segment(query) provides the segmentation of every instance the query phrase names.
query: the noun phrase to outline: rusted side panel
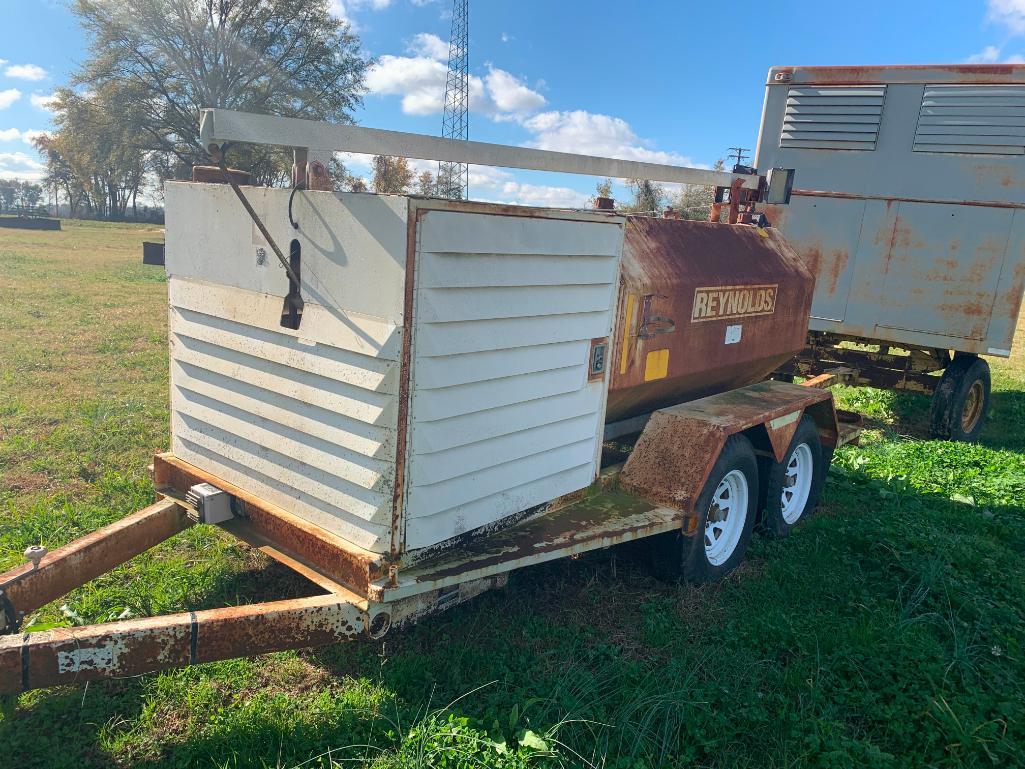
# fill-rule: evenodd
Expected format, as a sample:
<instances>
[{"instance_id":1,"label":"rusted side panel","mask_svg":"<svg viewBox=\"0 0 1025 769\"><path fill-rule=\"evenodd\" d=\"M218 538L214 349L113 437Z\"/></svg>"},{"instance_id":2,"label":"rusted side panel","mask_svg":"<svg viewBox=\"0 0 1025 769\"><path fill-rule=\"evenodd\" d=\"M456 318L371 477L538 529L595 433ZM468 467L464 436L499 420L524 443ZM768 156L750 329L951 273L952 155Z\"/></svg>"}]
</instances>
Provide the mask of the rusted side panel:
<instances>
[{"instance_id":1,"label":"rusted side panel","mask_svg":"<svg viewBox=\"0 0 1025 769\"><path fill-rule=\"evenodd\" d=\"M728 437L760 425L765 427L777 461L781 461L797 423L804 411L816 404L827 403L832 412L832 395L827 391L780 382L766 381L757 384L661 410L653 414L629 458L620 477L620 485L624 490L660 505L674 508L686 515L694 514L693 507ZM819 430L826 445L835 445L839 431L833 414L832 429Z\"/></svg>"},{"instance_id":2,"label":"rusted side panel","mask_svg":"<svg viewBox=\"0 0 1025 769\"><path fill-rule=\"evenodd\" d=\"M245 524L257 535L287 554L294 554L326 575L349 586L360 593L365 593L370 582L382 575L386 569L381 555L358 549L355 545L256 497L169 454L159 454L154 459L154 483L161 493L180 497L192 486L199 483L209 483L236 497L245 504L239 525Z\"/></svg>"},{"instance_id":3,"label":"rusted side panel","mask_svg":"<svg viewBox=\"0 0 1025 769\"><path fill-rule=\"evenodd\" d=\"M16 613L15 622L19 622L24 616L133 558L187 528L191 523L182 507L171 500L163 500L87 535L44 556L35 567L31 564L24 564L0 575L0 589Z\"/></svg>"},{"instance_id":4,"label":"rusted side panel","mask_svg":"<svg viewBox=\"0 0 1025 769\"><path fill-rule=\"evenodd\" d=\"M606 420L614 421L674 403L740 387L762 379L803 347L813 288L812 275L783 238L773 230L690 221L631 217L627 222L622 271L624 287L614 339L616 344Z\"/></svg>"},{"instance_id":5,"label":"rusted side panel","mask_svg":"<svg viewBox=\"0 0 1025 769\"><path fill-rule=\"evenodd\" d=\"M0 638L0 693L9 694L51 686L84 682L103 678L126 677L169 668L289 649L324 645L350 639L362 634L367 624L365 609L336 595L328 595L89 626L65 628Z\"/></svg>"}]
</instances>

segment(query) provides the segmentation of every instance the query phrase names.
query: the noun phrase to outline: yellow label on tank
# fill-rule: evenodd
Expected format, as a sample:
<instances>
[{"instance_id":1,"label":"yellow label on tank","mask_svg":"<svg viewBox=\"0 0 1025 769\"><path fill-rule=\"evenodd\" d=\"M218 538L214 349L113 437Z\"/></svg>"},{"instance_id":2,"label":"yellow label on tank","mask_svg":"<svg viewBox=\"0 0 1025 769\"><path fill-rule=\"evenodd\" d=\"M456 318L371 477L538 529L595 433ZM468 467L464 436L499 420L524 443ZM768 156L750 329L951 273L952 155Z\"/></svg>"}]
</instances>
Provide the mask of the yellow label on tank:
<instances>
[{"instance_id":1,"label":"yellow label on tank","mask_svg":"<svg viewBox=\"0 0 1025 769\"><path fill-rule=\"evenodd\" d=\"M669 354L669 349L664 349L648 352L646 356L644 380L649 381L665 378L668 374Z\"/></svg>"}]
</instances>

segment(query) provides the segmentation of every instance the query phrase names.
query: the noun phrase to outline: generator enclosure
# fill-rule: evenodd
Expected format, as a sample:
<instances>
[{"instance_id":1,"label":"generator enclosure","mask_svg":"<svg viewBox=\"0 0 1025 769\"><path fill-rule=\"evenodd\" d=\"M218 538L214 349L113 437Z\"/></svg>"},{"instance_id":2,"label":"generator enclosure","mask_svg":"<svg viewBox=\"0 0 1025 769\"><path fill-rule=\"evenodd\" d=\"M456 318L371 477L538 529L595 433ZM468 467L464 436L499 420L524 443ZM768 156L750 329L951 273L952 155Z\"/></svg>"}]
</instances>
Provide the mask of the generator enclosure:
<instances>
[{"instance_id":1,"label":"generator enclosure","mask_svg":"<svg viewBox=\"0 0 1025 769\"><path fill-rule=\"evenodd\" d=\"M796 170L792 201L789 206L766 207L767 218L783 233L817 278L810 329L912 346L1002 356L1010 354L1025 282L1025 65L957 65L953 66L777 67L769 71L756 163L759 168L788 167Z\"/></svg>"},{"instance_id":2,"label":"generator enclosure","mask_svg":"<svg viewBox=\"0 0 1025 769\"><path fill-rule=\"evenodd\" d=\"M244 193L299 277L304 306L296 329L284 308L291 280L229 186L182 182L166 186L172 452L177 458L374 554L425 551L467 533L486 531L592 484L598 475L605 422L758 380L802 346L812 289L811 275L779 234L742 226L627 218L614 213L549 209L398 196L244 187Z\"/></svg>"}]
</instances>

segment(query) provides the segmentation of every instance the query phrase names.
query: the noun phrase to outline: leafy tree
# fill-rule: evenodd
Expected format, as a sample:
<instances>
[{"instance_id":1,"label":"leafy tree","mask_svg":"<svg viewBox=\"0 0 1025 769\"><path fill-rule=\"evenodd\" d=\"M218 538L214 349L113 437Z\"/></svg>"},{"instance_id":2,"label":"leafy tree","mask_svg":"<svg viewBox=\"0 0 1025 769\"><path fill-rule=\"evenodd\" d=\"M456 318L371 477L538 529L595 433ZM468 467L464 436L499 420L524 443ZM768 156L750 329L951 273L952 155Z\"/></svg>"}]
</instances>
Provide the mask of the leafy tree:
<instances>
[{"instance_id":1,"label":"leafy tree","mask_svg":"<svg viewBox=\"0 0 1025 769\"><path fill-rule=\"evenodd\" d=\"M626 183L633 195L633 201L623 208L628 213L645 213L660 212L667 201L667 194L665 188L658 184L649 180L636 180L630 180Z\"/></svg>"},{"instance_id":2,"label":"leafy tree","mask_svg":"<svg viewBox=\"0 0 1025 769\"><path fill-rule=\"evenodd\" d=\"M714 188L700 185L684 185L671 202L674 208L678 210L684 219L701 220L707 221L709 217L711 206L714 200ZM721 171L725 168L724 160L718 159L713 166L714 170Z\"/></svg>"},{"instance_id":3,"label":"leafy tree","mask_svg":"<svg viewBox=\"0 0 1025 769\"><path fill-rule=\"evenodd\" d=\"M109 0L74 0L73 9L90 37L90 55L73 78L72 87L94 93L107 88L131 101L124 109L139 108L138 119L131 122L133 145L159 155L151 165L162 178L186 176L194 164L210 162L198 136L198 113L201 108L220 108L348 123L365 90L364 77L370 62L361 54L360 43L348 26L329 15L329 0L136 0L126 3ZM253 172L256 183L268 183L289 177L292 159L280 150L247 146L233 148L228 161Z\"/></svg>"},{"instance_id":4,"label":"leafy tree","mask_svg":"<svg viewBox=\"0 0 1025 769\"><path fill-rule=\"evenodd\" d=\"M130 202L134 212L137 198L147 169L147 157L145 151L137 145L135 131L145 118L135 88L115 82L102 83L95 91L80 93L68 88L57 89L54 105L56 132L42 144L48 161L48 178L60 179L67 171L84 194L87 209L103 217L123 218ZM66 189L70 204L78 190L69 184Z\"/></svg>"},{"instance_id":5,"label":"leafy tree","mask_svg":"<svg viewBox=\"0 0 1025 769\"><path fill-rule=\"evenodd\" d=\"M416 182L416 194L427 197L435 196L437 189L436 181L433 175L430 171L425 170L418 175Z\"/></svg>"},{"instance_id":6,"label":"leafy tree","mask_svg":"<svg viewBox=\"0 0 1025 769\"><path fill-rule=\"evenodd\" d=\"M0 188L0 211L7 213L14 211L15 200L17 195L17 191L15 187L16 182L10 181L5 181Z\"/></svg>"},{"instance_id":7,"label":"leafy tree","mask_svg":"<svg viewBox=\"0 0 1025 769\"><path fill-rule=\"evenodd\" d=\"M596 207L598 198L605 198L609 199L613 198L613 180L607 177L597 182L594 195L590 197L588 203L590 207Z\"/></svg>"},{"instance_id":8,"label":"leafy tree","mask_svg":"<svg viewBox=\"0 0 1025 769\"><path fill-rule=\"evenodd\" d=\"M414 179L414 174L406 159L401 157L374 156L372 162L374 191L378 193L406 193L410 188Z\"/></svg>"}]
</instances>

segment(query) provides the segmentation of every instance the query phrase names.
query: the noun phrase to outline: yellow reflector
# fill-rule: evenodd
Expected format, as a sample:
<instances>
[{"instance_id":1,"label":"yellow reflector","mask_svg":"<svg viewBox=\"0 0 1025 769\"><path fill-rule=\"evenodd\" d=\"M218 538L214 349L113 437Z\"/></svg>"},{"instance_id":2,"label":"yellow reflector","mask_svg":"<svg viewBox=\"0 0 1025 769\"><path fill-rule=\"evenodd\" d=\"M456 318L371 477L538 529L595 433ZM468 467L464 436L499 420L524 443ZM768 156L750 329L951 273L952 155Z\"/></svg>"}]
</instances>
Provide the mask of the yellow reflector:
<instances>
[{"instance_id":1,"label":"yellow reflector","mask_svg":"<svg viewBox=\"0 0 1025 769\"><path fill-rule=\"evenodd\" d=\"M648 352L646 356L644 380L649 381L665 378L668 372L669 356L669 349L664 349Z\"/></svg>"}]
</instances>

